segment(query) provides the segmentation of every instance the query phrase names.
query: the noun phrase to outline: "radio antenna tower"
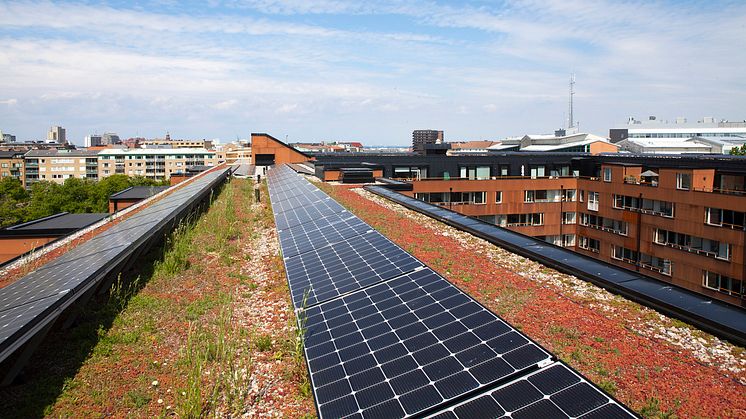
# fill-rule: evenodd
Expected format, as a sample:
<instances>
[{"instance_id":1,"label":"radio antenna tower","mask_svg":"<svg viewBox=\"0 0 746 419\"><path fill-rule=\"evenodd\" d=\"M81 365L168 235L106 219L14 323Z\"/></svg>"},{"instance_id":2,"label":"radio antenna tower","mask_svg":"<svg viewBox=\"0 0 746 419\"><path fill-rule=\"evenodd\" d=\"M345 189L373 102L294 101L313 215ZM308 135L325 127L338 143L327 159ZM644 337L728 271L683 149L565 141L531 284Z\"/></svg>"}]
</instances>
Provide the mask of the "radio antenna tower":
<instances>
[{"instance_id":1,"label":"radio antenna tower","mask_svg":"<svg viewBox=\"0 0 746 419\"><path fill-rule=\"evenodd\" d=\"M574 90L575 80L575 76L573 72L570 76L569 89L569 112L568 125L568 129L572 129L575 127L573 111L573 97L575 93Z\"/></svg>"}]
</instances>

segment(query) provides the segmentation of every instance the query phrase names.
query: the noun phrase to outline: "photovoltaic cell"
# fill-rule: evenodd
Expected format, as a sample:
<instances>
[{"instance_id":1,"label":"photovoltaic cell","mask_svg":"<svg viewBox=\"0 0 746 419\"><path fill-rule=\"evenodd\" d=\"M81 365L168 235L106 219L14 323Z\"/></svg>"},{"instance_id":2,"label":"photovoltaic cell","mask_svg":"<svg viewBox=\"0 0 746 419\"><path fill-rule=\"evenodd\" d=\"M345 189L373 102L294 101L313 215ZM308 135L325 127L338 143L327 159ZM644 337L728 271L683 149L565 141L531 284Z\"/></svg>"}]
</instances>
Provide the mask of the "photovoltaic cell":
<instances>
[{"instance_id":1,"label":"photovoltaic cell","mask_svg":"<svg viewBox=\"0 0 746 419\"><path fill-rule=\"evenodd\" d=\"M609 397L561 362L555 362L550 365L500 386L495 390L476 396L440 412L433 414L432 418L444 419L449 418L501 417L524 418L567 418L571 417L592 418L629 418L635 416L630 411Z\"/></svg>"},{"instance_id":2,"label":"photovoltaic cell","mask_svg":"<svg viewBox=\"0 0 746 419\"><path fill-rule=\"evenodd\" d=\"M301 307L306 299L305 305L310 306L381 281L386 280L410 271L422 265L419 261L407 253L376 231L369 231L333 244L321 247L284 259L288 281L293 301L296 307Z\"/></svg>"},{"instance_id":3,"label":"photovoltaic cell","mask_svg":"<svg viewBox=\"0 0 746 419\"><path fill-rule=\"evenodd\" d=\"M321 417L339 417L357 412L365 417L385 413L385 417L400 417L417 414L446 401L513 376L550 360L550 354L521 335L510 326L427 267L414 272L373 286L306 310L306 354Z\"/></svg>"}]
</instances>

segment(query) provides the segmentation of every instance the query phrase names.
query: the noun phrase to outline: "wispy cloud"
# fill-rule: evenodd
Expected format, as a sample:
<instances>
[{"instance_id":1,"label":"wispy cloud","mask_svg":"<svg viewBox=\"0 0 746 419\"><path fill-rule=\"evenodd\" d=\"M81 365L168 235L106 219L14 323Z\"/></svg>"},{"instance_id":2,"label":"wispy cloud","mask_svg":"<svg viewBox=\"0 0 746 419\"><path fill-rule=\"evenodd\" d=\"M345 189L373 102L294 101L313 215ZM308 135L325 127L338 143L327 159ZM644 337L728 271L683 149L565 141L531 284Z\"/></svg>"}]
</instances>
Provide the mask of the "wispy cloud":
<instances>
[{"instance_id":1,"label":"wispy cloud","mask_svg":"<svg viewBox=\"0 0 746 419\"><path fill-rule=\"evenodd\" d=\"M319 138L340 135L379 143L406 142L412 129L430 126L444 129L453 137L486 138L551 130L559 125L566 108L566 84L570 71L578 76L577 113L588 129L600 134L629 115L656 114L745 118L746 82L742 75L746 62L746 4L738 2L634 2L563 0L509 0L499 3L448 3L423 0L342 1L338 0L213 0L202 8L154 0L137 8L124 5L14 1L0 3L0 90L6 99L0 99L0 129L27 137L39 137L51 120L68 126L72 138L82 137L94 128L118 130L123 135L157 135L168 127L179 136L234 138L253 129Z\"/></svg>"}]
</instances>

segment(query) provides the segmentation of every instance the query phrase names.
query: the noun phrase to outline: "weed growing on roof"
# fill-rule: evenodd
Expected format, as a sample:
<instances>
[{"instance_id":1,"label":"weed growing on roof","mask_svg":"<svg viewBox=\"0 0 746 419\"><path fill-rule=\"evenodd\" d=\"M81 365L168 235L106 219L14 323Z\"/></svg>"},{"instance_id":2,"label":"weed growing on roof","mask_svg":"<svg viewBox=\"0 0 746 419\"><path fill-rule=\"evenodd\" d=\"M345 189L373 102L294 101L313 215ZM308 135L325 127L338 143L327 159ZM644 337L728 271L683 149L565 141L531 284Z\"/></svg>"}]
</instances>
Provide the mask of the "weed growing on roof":
<instances>
[{"instance_id":1,"label":"weed growing on roof","mask_svg":"<svg viewBox=\"0 0 746 419\"><path fill-rule=\"evenodd\" d=\"M272 336L266 334L262 334L255 338L255 344L258 350L262 352L266 352L272 349Z\"/></svg>"}]
</instances>

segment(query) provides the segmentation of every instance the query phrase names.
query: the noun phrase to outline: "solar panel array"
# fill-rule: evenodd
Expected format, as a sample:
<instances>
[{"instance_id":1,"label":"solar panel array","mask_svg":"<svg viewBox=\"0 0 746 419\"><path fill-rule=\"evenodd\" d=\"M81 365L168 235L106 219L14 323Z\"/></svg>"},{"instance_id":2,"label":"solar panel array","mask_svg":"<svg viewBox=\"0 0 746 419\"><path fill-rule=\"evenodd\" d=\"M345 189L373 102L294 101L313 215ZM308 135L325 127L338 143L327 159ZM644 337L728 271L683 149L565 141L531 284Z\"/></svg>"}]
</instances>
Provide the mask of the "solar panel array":
<instances>
[{"instance_id":1,"label":"solar panel array","mask_svg":"<svg viewBox=\"0 0 746 419\"><path fill-rule=\"evenodd\" d=\"M306 325L304 348L319 416L323 418L352 417L404 417L430 415L446 417L482 417L509 413L515 417L525 414L545 412L567 417L615 412L631 418L630 412L555 358L548 352L342 207L315 186L286 166L271 168L267 178L290 290L299 323Z\"/></svg>"},{"instance_id":2,"label":"solar panel array","mask_svg":"<svg viewBox=\"0 0 746 419\"><path fill-rule=\"evenodd\" d=\"M40 328L55 320L64 309L75 302L80 295L87 291L140 246L151 238L164 227L184 214L198 199L202 198L227 176L228 168L205 174L85 242L0 290L0 361L5 359L32 337Z\"/></svg>"}]
</instances>

